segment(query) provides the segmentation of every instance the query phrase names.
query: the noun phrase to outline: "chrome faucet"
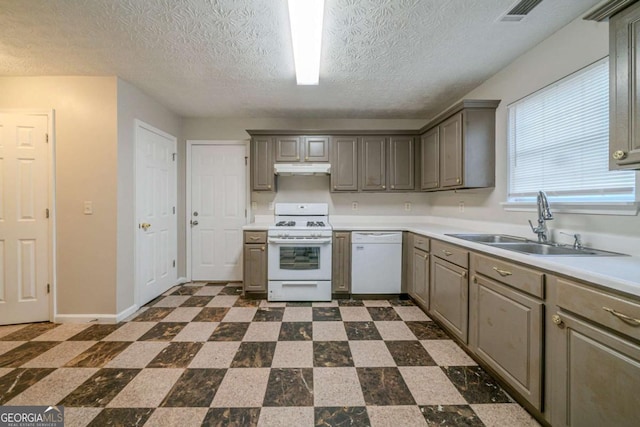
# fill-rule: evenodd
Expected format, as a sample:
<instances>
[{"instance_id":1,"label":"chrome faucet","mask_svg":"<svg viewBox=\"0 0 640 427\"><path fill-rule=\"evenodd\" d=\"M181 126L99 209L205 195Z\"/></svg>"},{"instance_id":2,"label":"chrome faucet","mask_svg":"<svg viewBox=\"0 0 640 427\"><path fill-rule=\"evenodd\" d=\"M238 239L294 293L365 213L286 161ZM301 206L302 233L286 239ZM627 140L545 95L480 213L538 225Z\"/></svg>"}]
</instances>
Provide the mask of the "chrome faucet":
<instances>
[{"instance_id":1,"label":"chrome faucet","mask_svg":"<svg viewBox=\"0 0 640 427\"><path fill-rule=\"evenodd\" d=\"M548 229L546 223L549 220L553 220L553 216L550 210L548 202L546 195L543 191L539 191L537 198L538 222L538 227L534 227L531 221L529 219L529 223L533 232L538 235L538 242L542 243L546 243L548 240Z\"/></svg>"}]
</instances>

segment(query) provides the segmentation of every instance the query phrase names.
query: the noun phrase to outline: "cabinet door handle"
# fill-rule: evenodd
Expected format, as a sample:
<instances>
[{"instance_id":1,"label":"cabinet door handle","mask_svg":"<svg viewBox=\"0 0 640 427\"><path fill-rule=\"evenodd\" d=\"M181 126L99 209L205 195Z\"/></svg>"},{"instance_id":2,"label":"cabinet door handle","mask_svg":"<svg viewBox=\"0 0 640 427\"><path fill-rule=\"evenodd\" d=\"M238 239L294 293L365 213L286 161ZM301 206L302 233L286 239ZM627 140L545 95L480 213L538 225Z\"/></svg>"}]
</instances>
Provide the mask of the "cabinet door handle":
<instances>
[{"instance_id":1,"label":"cabinet door handle","mask_svg":"<svg viewBox=\"0 0 640 427\"><path fill-rule=\"evenodd\" d=\"M612 156L614 160L622 160L626 158L627 154L627 153L621 150L618 150L614 152Z\"/></svg>"},{"instance_id":2,"label":"cabinet door handle","mask_svg":"<svg viewBox=\"0 0 640 427\"><path fill-rule=\"evenodd\" d=\"M259 249L261 249L261 251L265 251L265 246L263 246Z\"/></svg>"},{"instance_id":3,"label":"cabinet door handle","mask_svg":"<svg viewBox=\"0 0 640 427\"><path fill-rule=\"evenodd\" d=\"M456 183L459 184L461 183L461 179L460 178L456 178Z\"/></svg>"},{"instance_id":4,"label":"cabinet door handle","mask_svg":"<svg viewBox=\"0 0 640 427\"><path fill-rule=\"evenodd\" d=\"M500 268L494 266L493 269L495 271L501 275L503 277L509 276L513 273L507 270L506 270L498 269Z\"/></svg>"},{"instance_id":5,"label":"cabinet door handle","mask_svg":"<svg viewBox=\"0 0 640 427\"><path fill-rule=\"evenodd\" d=\"M562 318L558 315L553 315L552 317L552 321L555 325L560 326L564 323L563 322Z\"/></svg>"},{"instance_id":6,"label":"cabinet door handle","mask_svg":"<svg viewBox=\"0 0 640 427\"><path fill-rule=\"evenodd\" d=\"M608 312L622 320L627 323L633 326L640 326L640 319L637 319L629 316L607 307L602 307L602 309Z\"/></svg>"},{"instance_id":7,"label":"cabinet door handle","mask_svg":"<svg viewBox=\"0 0 640 427\"><path fill-rule=\"evenodd\" d=\"M453 255L453 253L447 250L444 250L443 248L442 252L447 256L449 256Z\"/></svg>"},{"instance_id":8,"label":"cabinet door handle","mask_svg":"<svg viewBox=\"0 0 640 427\"><path fill-rule=\"evenodd\" d=\"M391 185L391 189L395 189L395 186L393 185Z\"/></svg>"},{"instance_id":9,"label":"cabinet door handle","mask_svg":"<svg viewBox=\"0 0 640 427\"><path fill-rule=\"evenodd\" d=\"M382 185L382 189L386 189L386 186L384 185Z\"/></svg>"},{"instance_id":10,"label":"cabinet door handle","mask_svg":"<svg viewBox=\"0 0 640 427\"><path fill-rule=\"evenodd\" d=\"M463 279L464 278L467 278L467 272L465 271L463 271L461 275Z\"/></svg>"},{"instance_id":11,"label":"cabinet door handle","mask_svg":"<svg viewBox=\"0 0 640 427\"><path fill-rule=\"evenodd\" d=\"M477 278L474 274L474 276L472 276L472 281L473 283L477 283Z\"/></svg>"},{"instance_id":12,"label":"cabinet door handle","mask_svg":"<svg viewBox=\"0 0 640 427\"><path fill-rule=\"evenodd\" d=\"M305 156L305 161L308 161L309 160L308 156Z\"/></svg>"}]
</instances>

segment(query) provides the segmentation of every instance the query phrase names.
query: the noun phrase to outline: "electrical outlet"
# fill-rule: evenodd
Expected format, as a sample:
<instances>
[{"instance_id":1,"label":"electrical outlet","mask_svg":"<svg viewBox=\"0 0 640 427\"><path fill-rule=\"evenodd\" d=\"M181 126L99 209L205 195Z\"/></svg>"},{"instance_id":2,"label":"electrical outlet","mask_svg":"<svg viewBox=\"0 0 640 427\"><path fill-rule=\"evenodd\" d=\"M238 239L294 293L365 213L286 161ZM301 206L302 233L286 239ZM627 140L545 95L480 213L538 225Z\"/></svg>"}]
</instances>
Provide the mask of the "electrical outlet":
<instances>
[{"instance_id":1,"label":"electrical outlet","mask_svg":"<svg viewBox=\"0 0 640 427\"><path fill-rule=\"evenodd\" d=\"M354 201L353 203L352 201L352 210L356 211L357 209L358 211L358 202Z\"/></svg>"},{"instance_id":2,"label":"electrical outlet","mask_svg":"<svg viewBox=\"0 0 640 427\"><path fill-rule=\"evenodd\" d=\"M93 210L92 201L84 201L83 213L86 215L91 215L93 214Z\"/></svg>"},{"instance_id":3,"label":"electrical outlet","mask_svg":"<svg viewBox=\"0 0 640 427\"><path fill-rule=\"evenodd\" d=\"M460 201L459 204L459 211L460 213L464 213L465 209L465 203L462 201Z\"/></svg>"},{"instance_id":4,"label":"electrical outlet","mask_svg":"<svg viewBox=\"0 0 640 427\"><path fill-rule=\"evenodd\" d=\"M404 205L404 210L407 211L411 211L412 206L410 202L405 202Z\"/></svg>"},{"instance_id":5,"label":"electrical outlet","mask_svg":"<svg viewBox=\"0 0 640 427\"><path fill-rule=\"evenodd\" d=\"M274 209L274 202L269 202L268 206L268 210L273 211Z\"/></svg>"}]
</instances>

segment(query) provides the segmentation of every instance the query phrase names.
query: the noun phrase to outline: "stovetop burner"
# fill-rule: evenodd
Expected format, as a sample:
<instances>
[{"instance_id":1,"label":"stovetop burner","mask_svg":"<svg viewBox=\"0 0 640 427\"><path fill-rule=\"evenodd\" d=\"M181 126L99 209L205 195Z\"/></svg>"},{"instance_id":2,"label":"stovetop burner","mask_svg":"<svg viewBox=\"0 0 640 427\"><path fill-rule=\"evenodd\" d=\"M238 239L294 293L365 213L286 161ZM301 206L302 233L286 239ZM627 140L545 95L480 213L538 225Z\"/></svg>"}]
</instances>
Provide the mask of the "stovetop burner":
<instances>
[{"instance_id":1,"label":"stovetop burner","mask_svg":"<svg viewBox=\"0 0 640 427\"><path fill-rule=\"evenodd\" d=\"M280 221L275 224L275 225L279 227L294 227L296 223L295 221Z\"/></svg>"},{"instance_id":2,"label":"stovetop burner","mask_svg":"<svg viewBox=\"0 0 640 427\"><path fill-rule=\"evenodd\" d=\"M324 227L325 225L326 224L322 221L307 221L307 224L306 222L307 227Z\"/></svg>"}]
</instances>

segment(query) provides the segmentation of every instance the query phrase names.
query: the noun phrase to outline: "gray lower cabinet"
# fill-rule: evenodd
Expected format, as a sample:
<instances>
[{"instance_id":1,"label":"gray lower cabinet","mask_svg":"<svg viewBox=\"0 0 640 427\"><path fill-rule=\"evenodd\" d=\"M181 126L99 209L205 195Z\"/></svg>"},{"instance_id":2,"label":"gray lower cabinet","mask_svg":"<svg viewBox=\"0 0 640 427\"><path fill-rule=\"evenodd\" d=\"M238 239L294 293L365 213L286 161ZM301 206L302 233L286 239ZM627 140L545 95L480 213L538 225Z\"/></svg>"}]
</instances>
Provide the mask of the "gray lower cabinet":
<instances>
[{"instance_id":1,"label":"gray lower cabinet","mask_svg":"<svg viewBox=\"0 0 640 427\"><path fill-rule=\"evenodd\" d=\"M332 240L332 293L350 293L351 275L351 232L334 232Z\"/></svg>"},{"instance_id":2,"label":"gray lower cabinet","mask_svg":"<svg viewBox=\"0 0 640 427\"><path fill-rule=\"evenodd\" d=\"M358 138L353 136L336 136L331 138L331 192L346 191L354 192L358 190Z\"/></svg>"},{"instance_id":3,"label":"gray lower cabinet","mask_svg":"<svg viewBox=\"0 0 640 427\"><path fill-rule=\"evenodd\" d=\"M521 286L529 290L529 284L539 285L543 283L544 277L542 273L517 265L482 255L471 254L471 278L469 294L469 349L538 410L542 412L543 362L543 353L544 331L543 326L544 302L520 291Z\"/></svg>"},{"instance_id":4,"label":"gray lower cabinet","mask_svg":"<svg viewBox=\"0 0 640 427\"><path fill-rule=\"evenodd\" d=\"M429 253L420 249L414 247L412 254L413 261L412 264L413 269L412 282L413 287L410 294L421 306L425 308L428 306L429 296L429 274L430 268Z\"/></svg>"},{"instance_id":5,"label":"gray lower cabinet","mask_svg":"<svg viewBox=\"0 0 640 427\"><path fill-rule=\"evenodd\" d=\"M461 248L438 241L432 240L431 245L429 295L429 315L440 321L444 327L465 345L468 341L468 251Z\"/></svg>"},{"instance_id":6,"label":"gray lower cabinet","mask_svg":"<svg viewBox=\"0 0 640 427\"><path fill-rule=\"evenodd\" d=\"M243 262L243 284L245 292L266 292L268 283L267 268L268 263L266 238L267 240L267 232L259 231L244 231Z\"/></svg>"},{"instance_id":7,"label":"gray lower cabinet","mask_svg":"<svg viewBox=\"0 0 640 427\"><path fill-rule=\"evenodd\" d=\"M640 103L640 91L636 88L640 78L640 69L637 65L640 60L640 2L635 4L614 15L609 19L610 67L611 90L610 97L610 169L640 169L640 114L638 110Z\"/></svg>"},{"instance_id":8,"label":"gray lower cabinet","mask_svg":"<svg viewBox=\"0 0 640 427\"><path fill-rule=\"evenodd\" d=\"M386 138L382 136L363 136L360 141L359 154L360 160L358 165L360 178L359 181L359 189L363 191L386 191Z\"/></svg>"},{"instance_id":9,"label":"gray lower cabinet","mask_svg":"<svg viewBox=\"0 0 640 427\"><path fill-rule=\"evenodd\" d=\"M551 276L549 288L554 290L553 298L555 305L549 314L552 360L547 361L550 366L552 425L560 427L569 426L637 426L640 418L640 304L608 293L571 280Z\"/></svg>"},{"instance_id":10,"label":"gray lower cabinet","mask_svg":"<svg viewBox=\"0 0 640 427\"><path fill-rule=\"evenodd\" d=\"M266 191L270 192L275 191L274 158L274 140L270 137L254 137L251 142L251 185L252 191Z\"/></svg>"}]
</instances>

